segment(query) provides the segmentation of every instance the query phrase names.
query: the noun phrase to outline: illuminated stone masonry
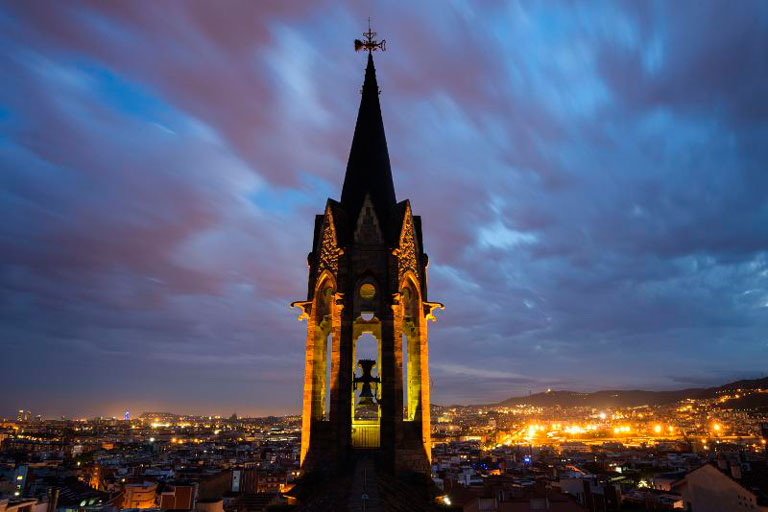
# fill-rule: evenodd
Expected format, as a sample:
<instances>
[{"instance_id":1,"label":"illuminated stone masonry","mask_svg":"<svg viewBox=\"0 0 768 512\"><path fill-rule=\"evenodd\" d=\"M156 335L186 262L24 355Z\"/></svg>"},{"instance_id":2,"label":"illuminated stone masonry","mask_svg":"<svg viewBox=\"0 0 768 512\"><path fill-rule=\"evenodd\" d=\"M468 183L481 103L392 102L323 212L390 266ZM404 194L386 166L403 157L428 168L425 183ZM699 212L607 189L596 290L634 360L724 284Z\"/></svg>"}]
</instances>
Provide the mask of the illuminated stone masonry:
<instances>
[{"instance_id":1,"label":"illuminated stone masonry","mask_svg":"<svg viewBox=\"0 0 768 512\"><path fill-rule=\"evenodd\" d=\"M381 114L372 52L374 40L361 47L369 52L360 106L340 201L328 199L323 215L316 216L313 246L308 256L309 277L307 300L293 303L303 311L300 318L307 321L306 353L302 419L301 464L304 471L330 470L363 455L376 461L376 466L388 472L413 471L430 475L430 414L427 321L441 304L427 301L427 256L423 251L421 218L413 215L408 199L397 203ZM358 342L364 336L375 339L375 354L364 358Z\"/></svg>"}]
</instances>

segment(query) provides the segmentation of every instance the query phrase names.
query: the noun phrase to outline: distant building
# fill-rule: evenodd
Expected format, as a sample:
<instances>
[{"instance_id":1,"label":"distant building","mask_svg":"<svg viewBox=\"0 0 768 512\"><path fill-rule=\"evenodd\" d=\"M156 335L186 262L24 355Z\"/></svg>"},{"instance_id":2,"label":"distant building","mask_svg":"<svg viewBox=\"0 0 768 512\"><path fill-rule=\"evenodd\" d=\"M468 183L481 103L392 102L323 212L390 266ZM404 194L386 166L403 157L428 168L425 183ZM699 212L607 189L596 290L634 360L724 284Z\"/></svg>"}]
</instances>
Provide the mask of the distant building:
<instances>
[{"instance_id":1,"label":"distant building","mask_svg":"<svg viewBox=\"0 0 768 512\"><path fill-rule=\"evenodd\" d=\"M288 473L285 471L267 471L255 469L248 469L244 470L234 470L232 473L232 483L231 490L234 492L240 492L245 494L268 493L277 493L286 491L288 482Z\"/></svg>"},{"instance_id":2,"label":"distant building","mask_svg":"<svg viewBox=\"0 0 768 512\"><path fill-rule=\"evenodd\" d=\"M561 453L591 453L591 447L583 442L575 441L561 442L559 446Z\"/></svg>"},{"instance_id":3,"label":"distant building","mask_svg":"<svg viewBox=\"0 0 768 512\"><path fill-rule=\"evenodd\" d=\"M518 488L495 489L495 492L476 495L466 491L456 492L456 499L452 496L448 498L450 503L455 506L461 506L462 512L527 512L531 511L540 512L586 512L590 510L576 502L573 498L554 489L548 489L539 487L531 488Z\"/></svg>"},{"instance_id":4,"label":"distant building","mask_svg":"<svg viewBox=\"0 0 768 512\"><path fill-rule=\"evenodd\" d=\"M764 465L743 471L740 465L731 465L729 475L711 464L706 464L690 472L679 482L674 487L682 496L686 509L695 512L709 512L740 511L768 512L768 472Z\"/></svg>"},{"instance_id":5,"label":"distant building","mask_svg":"<svg viewBox=\"0 0 768 512\"><path fill-rule=\"evenodd\" d=\"M0 512L45 512L47 503L38 503L37 499L31 498L33 499L12 499L14 500L4 499L0 499Z\"/></svg>"},{"instance_id":6,"label":"distant building","mask_svg":"<svg viewBox=\"0 0 768 512\"><path fill-rule=\"evenodd\" d=\"M196 512L224 512L223 503L222 498L210 498L208 499L200 500L195 508Z\"/></svg>"},{"instance_id":7,"label":"distant building","mask_svg":"<svg viewBox=\"0 0 768 512\"><path fill-rule=\"evenodd\" d=\"M155 502L157 489L157 483L151 482L147 482L139 484L129 484L125 485L122 507L124 509L130 509L134 508L139 509L151 508L155 506Z\"/></svg>"},{"instance_id":8,"label":"distant building","mask_svg":"<svg viewBox=\"0 0 768 512\"><path fill-rule=\"evenodd\" d=\"M14 479L13 483L14 487L14 497L18 497L23 495L25 487L27 482L29 470L29 466L25 465L19 465L14 473Z\"/></svg>"},{"instance_id":9,"label":"distant building","mask_svg":"<svg viewBox=\"0 0 768 512\"><path fill-rule=\"evenodd\" d=\"M81 482L75 479L67 479L66 481L60 482L53 488L49 490L48 495L50 510L56 510L56 512L89 512L97 510L104 510L106 506L111 509L115 509L115 500L123 497L119 494L112 494L96 490Z\"/></svg>"},{"instance_id":10,"label":"distant building","mask_svg":"<svg viewBox=\"0 0 768 512\"><path fill-rule=\"evenodd\" d=\"M173 483L165 486L160 494L159 507L164 510L190 510L194 508L196 504L198 487L197 483Z\"/></svg>"},{"instance_id":11,"label":"distant building","mask_svg":"<svg viewBox=\"0 0 768 512\"><path fill-rule=\"evenodd\" d=\"M229 512L257 512L266 511L268 506L281 502L280 496L276 494L243 494L235 499L226 509ZM203 512L199 508L197 512Z\"/></svg>"},{"instance_id":12,"label":"distant building","mask_svg":"<svg viewBox=\"0 0 768 512\"><path fill-rule=\"evenodd\" d=\"M600 479L595 477L573 476L561 477L558 482L553 484L553 489L558 489L564 493L575 497L577 502L591 512L620 512L622 505L622 494L618 485L604 479Z\"/></svg>"},{"instance_id":13,"label":"distant building","mask_svg":"<svg viewBox=\"0 0 768 512\"><path fill-rule=\"evenodd\" d=\"M583 482L584 488L584 506L591 512L619 512L621 509L621 493L618 485L613 485L607 482L593 482L585 479Z\"/></svg>"}]
</instances>

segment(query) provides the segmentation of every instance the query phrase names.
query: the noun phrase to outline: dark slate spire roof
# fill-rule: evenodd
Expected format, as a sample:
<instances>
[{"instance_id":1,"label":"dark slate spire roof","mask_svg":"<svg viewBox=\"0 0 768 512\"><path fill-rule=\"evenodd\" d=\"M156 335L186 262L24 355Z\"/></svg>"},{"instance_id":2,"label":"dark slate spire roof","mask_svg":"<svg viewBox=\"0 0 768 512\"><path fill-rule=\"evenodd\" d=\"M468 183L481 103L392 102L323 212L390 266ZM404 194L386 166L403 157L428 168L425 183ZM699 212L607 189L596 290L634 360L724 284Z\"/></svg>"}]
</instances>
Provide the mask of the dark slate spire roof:
<instances>
[{"instance_id":1,"label":"dark slate spire roof","mask_svg":"<svg viewBox=\"0 0 768 512\"><path fill-rule=\"evenodd\" d=\"M366 195L369 194L381 223L386 223L391 207L396 204L396 198L379 101L379 93L372 55L369 53L360 106L341 196L341 205L353 225L356 221Z\"/></svg>"}]
</instances>

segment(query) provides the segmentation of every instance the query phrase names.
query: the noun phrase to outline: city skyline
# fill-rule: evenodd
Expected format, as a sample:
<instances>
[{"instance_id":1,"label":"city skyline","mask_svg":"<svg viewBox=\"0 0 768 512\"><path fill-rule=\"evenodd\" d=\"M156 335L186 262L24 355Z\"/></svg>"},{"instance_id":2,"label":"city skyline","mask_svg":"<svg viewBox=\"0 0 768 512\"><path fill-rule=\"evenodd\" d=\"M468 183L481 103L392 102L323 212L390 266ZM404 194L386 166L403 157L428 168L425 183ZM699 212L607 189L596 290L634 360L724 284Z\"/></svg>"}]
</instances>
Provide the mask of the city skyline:
<instances>
[{"instance_id":1,"label":"city skyline","mask_svg":"<svg viewBox=\"0 0 768 512\"><path fill-rule=\"evenodd\" d=\"M595 410L646 407L661 404L665 405L688 399L708 398L713 394L721 394L733 389L734 385L741 385L748 383L749 387L760 388L766 385L764 374L757 378L725 383L707 388L691 388L655 391L643 390L612 390L606 389L582 393L564 389L544 389L524 395L506 397L502 400L492 403L437 403L432 405L440 409L453 407L464 408L471 410L488 409L501 409L521 404L540 406L572 407L580 401ZM55 420L62 418L75 421L82 421L100 418L118 420L131 420L169 414L180 418L191 417L221 419L230 419L233 415L241 419L263 418L269 416L300 418L301 411L251 413L244 411L197 410L191 411L153 408L135 409L127 409L116 406L107 408L107 412L80 415L74 414L46 415L33 408L22 408L4 416L0 413L0 418L11 420L15 417L18 421ZM604 393L618 391L625 394L608 395ZM576 400L573 394L578 394L580 398Z\"/></svg>"},{"instance_id":2,"label":"city skyline","mask_svg":"<svg viewBox=\"0 0 768 512\"><path fill-rule=\"evenodd\" d=\"M768 69L764 55L768 10L764 4L744 2L738 10L716 3L574 5L521 3L478 10L458 2L439 12L434 6L384 10L345 2L221 10L203 3L122 5L78 3L51 6L32 3L0 6L0 67L10 79L0 86L5 223L0 229L1 415L11 416L21 406L48 416L118 416L128 410L257 415L299 412L304 338L288 303L304 294L312 216L328 197L339 199L366 62L349 43L370 15L389 47L377 60L383 114L396 188L423 218L430 259L430 293L448 307L430 331L430 371L434 403L490 403L532 390L671 389L712 386L762 375L768 351L768 177L765 173Z\"/></svg>"}]
</instances>

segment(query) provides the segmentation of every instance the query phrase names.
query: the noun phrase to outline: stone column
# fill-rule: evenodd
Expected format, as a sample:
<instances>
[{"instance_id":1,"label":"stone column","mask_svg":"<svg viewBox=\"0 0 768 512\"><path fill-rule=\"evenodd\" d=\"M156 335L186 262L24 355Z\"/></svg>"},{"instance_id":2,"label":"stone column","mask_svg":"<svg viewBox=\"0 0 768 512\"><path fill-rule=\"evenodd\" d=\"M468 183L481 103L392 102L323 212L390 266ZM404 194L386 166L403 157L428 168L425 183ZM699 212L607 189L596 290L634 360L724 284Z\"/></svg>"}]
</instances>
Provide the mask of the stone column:
<instances>
[{"instance_id":1,"label":"stone column","mask_svg":"<svg viewBox=\"0 0 768 512\"><path fill-rule=\"evenodd\" d=\"M307 330L304 381L303 396L302 419L301 450L300 462L303 467L309 447L311 426L313 416L312 405L314 401L313 396L316 391L314 385L314 377L315 361L314 357L315 345L315 325L314 316L310 314L307 320Z\"/></svg>"}]
</instances>

